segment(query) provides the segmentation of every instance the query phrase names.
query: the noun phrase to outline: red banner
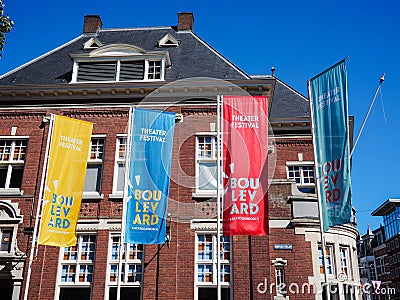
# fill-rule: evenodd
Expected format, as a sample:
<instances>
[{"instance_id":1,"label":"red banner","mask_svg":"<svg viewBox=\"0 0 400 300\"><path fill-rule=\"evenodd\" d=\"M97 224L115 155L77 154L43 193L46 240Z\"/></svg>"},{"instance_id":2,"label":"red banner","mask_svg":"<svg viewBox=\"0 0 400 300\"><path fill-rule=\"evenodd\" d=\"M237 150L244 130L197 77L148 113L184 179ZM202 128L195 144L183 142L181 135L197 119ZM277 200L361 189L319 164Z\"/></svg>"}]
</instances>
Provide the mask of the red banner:
<instances>
[{"instance_id":1,"label":"red banner","mask_svg":"<svg viewBox=\"0 0 400 300\"><path fill-rule=\"evenodd\" d=\"M259 236L268 234L268 207L267 203L268 177L267 167L268 149L268 101L266 96L223 96L223 172L224 189L223 204L223 236L240 235L250 235Z\"/></svg>"}]
</instances>

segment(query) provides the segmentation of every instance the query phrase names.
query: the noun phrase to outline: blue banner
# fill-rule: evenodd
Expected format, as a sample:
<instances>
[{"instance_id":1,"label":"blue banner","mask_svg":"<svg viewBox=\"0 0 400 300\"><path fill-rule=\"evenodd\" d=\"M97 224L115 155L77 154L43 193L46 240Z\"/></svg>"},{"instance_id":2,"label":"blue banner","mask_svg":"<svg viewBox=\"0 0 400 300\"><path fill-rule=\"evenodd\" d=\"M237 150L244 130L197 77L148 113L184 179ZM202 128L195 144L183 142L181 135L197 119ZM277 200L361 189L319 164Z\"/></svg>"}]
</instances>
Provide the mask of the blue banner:
<instances>
[{"instance_id":1,"label":"blue banner","mask_svg":"<svg viewBox=\"0 0 400 300\"><path fill-rule=\"evenodd\" d=\"M168 203L168 196L170 180L170 171L174 130L175 117L175 113L137 108L134 111L132 134L132 142L131 149L127 200L126 229L125 240L130 243L147 244L164 244L166 236L166 222Z\"/></svg>"},{"instance_id":2,"label":"blue banner","mask_svg":"<svg viewBox=\"0 0 400 300\"><path fill-rule=\"evenodd\" d=\"M315 77L309 81L309 91L313 124L314 152L315 156L319 199L321 206L323 222L323 230L327 231L331 226L349 223L351 219L352 212L351 198L350 155L347 92L347 80L345 59Z\"/></svg>"}]
</instances>

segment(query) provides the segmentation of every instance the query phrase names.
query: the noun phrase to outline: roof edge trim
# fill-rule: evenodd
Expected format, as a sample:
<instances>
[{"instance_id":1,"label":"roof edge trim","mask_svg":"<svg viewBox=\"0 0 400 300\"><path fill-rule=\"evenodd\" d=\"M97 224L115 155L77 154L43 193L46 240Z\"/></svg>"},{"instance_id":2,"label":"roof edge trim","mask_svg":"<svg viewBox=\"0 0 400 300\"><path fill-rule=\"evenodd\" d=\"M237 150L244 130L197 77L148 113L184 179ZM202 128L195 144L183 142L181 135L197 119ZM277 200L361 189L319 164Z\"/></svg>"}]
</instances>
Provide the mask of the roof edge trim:
<instances>
[{"instance_id":1,"label":"roof edge trim","mask_svg":"<svg viewBox=\"0 0 400 300\"><path fill-rule=\"evenodd\" d=\"M299 92L284 82L278 78L276 77L274 77L274 78L287 88L289 89L305 100L307 102L309 102L309 99L305 96L303 95Z\"/></svg>"},{"instance_id":2,"label":"roof edge trim","mask_svg":"<svg viewBox=\"0 0 400 300\"><path fill-rule=\"evenodd\" d=\"M145 30L166 30L166 29L170 30L174 29L170 26L161 26L159 27L146 27L128 28L105 28L98 30L98 32L102 32L119 31L128 31Z\"/></svg>"},{"instance_id":3,"label":"roof edge trim","mask_svg":"<svg viewBox=\"0 0 400 300\"><path fill-rule=\"evenodd\" d=\"M373 211L371 213L372 216L383 216L391 211L394 207L399 206L400 206L400 199L390 198L383 203L377 208Z\"/></svg>"},{"instance_id":4,"label":"roof edge trim","mask_svg":"<svg viewBox=\"0 0 400 300\"><path fill-rule=\"evenodd\" d=\"M29 61L22 65L16 68L11 70L4 74L0 76L0 79L2 79L7 76L8 76L33 63L40 60L45 57L69 45L77 41L86 35L83 34L61 45L56 48L49 51L43 54L38 57L34 58L33 60Z\"/></svg>"}]
</instances>

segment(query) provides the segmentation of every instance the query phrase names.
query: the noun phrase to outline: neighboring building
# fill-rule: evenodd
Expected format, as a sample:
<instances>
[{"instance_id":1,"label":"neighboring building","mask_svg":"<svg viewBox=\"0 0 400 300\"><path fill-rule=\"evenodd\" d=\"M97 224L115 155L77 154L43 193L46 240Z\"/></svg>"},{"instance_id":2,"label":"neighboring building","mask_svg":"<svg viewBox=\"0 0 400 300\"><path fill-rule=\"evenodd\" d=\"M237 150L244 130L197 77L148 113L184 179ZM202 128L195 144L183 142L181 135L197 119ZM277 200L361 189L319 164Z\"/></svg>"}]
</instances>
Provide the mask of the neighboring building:
<instances>
[{"instance_id":1,"label":"neighboring building","mask_svg":"<svg viewBox=\"0 0 400 300\"><path fill-rule=\"evenodd\" d=\"M385 277L387 282L390 282L390 286L396 293L395 295L391 295L389 299L400 299L400 250L399 246L400 232L400 199L389 199L380 206L372 212L372 216L383 216L383 221L386 251L387 253L387 259L389 268L386 268L386 272L390 272L389 276Z\"/></svg>"},{"instance_id":2,"label":"neighboring building","mask_svg":"<svg viewBox=\"0 0 400 300\"><path fill-rule=\"evenodd\" d=\"M88 299L99 300L116 299L123 188L123 178L128 112L131 105L174 111L179 115L175 128L169 207L171 238L165 245L128 245L124 256L121 299L216 299L216 228L216 198L215 180L217 160L216 147L216 95L266 95L269 100L270 135L269 158L270 185L268 194L270 235L262 237L235 236L223 238L221 260L222 299L325 299L320 292L326 276L331 284L331 299L361 299L358 290L360 283L356 250L357 231L354 223L332 228L325 236L327 247L322 250L317 198L314 185L313 150L308 99L274 76L249 76L221 55L192 31L194 18L192 13L178 13L178 26L124 29L103 29L100 16L85 16L83 34L69 42L0 77L0 231L2 240L0 251L0 293L4 299L21 299L24 291L32 231L40 187L48 127L46 123L51 113L95 122L81 209L77 230L78 239L75 247L61 248L40 245L33 263L28 299Z\"/></svg>"},{"instance_id":3,"label":"neighboring building","mask_svg":"<svg viewBox=\"0 0 400 300\"><path fill-rule=\"evenodd\" d=\"M382 226L372 231L369 226L366 234L359 237L357 242L361 283L365 287L366 291L362 299L392 299L386 291L391 285L390 267L385 240L385 232ZM380 282L380 288L375 291L373 282L375 281ZM369 290L370 295L367 294Z\"/></svg>"},{"instance_id":4,"label":"neighboring building","mask_svg":"<svg viewBox=\"0 0 400 300\"><path fill-rule=\"evenodd\" d=\"M381 282L381 287L387 287L391 286L390 266L389 262L389 258L386 245L385 238L385 234L384 227L381 226L373 231L374 238L371 243L372 245L373 253L375 261L377 280ZM389 295L382 295L379 299L389 299Z\"/></svg>"}]
</instances>

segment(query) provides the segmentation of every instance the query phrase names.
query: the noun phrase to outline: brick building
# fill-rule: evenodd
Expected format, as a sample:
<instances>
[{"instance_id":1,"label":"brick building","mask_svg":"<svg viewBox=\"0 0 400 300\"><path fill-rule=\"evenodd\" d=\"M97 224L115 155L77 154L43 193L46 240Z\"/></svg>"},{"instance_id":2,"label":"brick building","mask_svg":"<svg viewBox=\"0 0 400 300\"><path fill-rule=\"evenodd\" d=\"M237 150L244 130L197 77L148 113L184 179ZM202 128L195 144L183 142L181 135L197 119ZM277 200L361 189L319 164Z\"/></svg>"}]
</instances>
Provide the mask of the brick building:
<instances>
[{"instance_id":1,"label":"brick building","mask_svg":"<svg viewBox=\"0 0 400 300\"><path fill-rule=\"evenodd\" d=\"M47 119L51 113L94 122L94 126L82 204L77 229L78 240L76 247L61 248L40 245L33 263L28 299L116 299L118 264L118 252L121 223L124 159L128 114L130 105L173 111L180 116L175 128L169 207L171 238L165 245L127 245L123 261L123 274L121 285L121 299L216 299L216 198L215 180L216 158L216 95L268 95L270 124L269 167L270 183L268 195L270 235L263 237L234 236L224 238L221 249L222 299L322 299L321 285L325 281L317 200L314 183L313 156L308 99L274 76L249 76L211 47L193 32L193 13L178 13L178 26L124 29L103 29L100 16L85 16L83 34L69 42L0 77L0 232L2 240L0 251L0 293L7 299L22 299L25 288L32 229L37 206L48 130ZM332 292L331 299L360 299L358 292L359 280L356 244L357 231L354 223L332 228L326 235L326 271Z\"/></svg>"},{"instance_id":2,"label":"brick building","mask_svg":"<svg viewBox=\"0 0 400 300\"><path fill-rule=\"evenodd\" d=\"M372 231L369 226L365 235L360 235L357 244L359 263L361 284L366 287L368 287L369 293L364 294L363 299L393 299L392 290L388 290L392 286L390 272L389 258L385 238L385 231L383 225ZM374 280L381 283L379 287L373 285Z\"/></svg>"},{"instance_id":3,"label":"brick building","mask_svg":"<svg viewBox=\"0 0 400 300\"><path fill-rule=\"evenodd\" d=\"M400 299L400 296L398 292L400 289L400 245L400 220L399 216L400 212L400 199L389 198L370 214L373 216L381 216L383 219L383 226L382 230L384 234L384 246L386 266L384 279L379 278L385 286L387 291L391 293L391 295L385 295L389 299ZM378 251L378 253L374 252L374 256L376 261L377 267L382 264L382 261L377 259L382 257Z\"/></svg>"}]
</instances>

